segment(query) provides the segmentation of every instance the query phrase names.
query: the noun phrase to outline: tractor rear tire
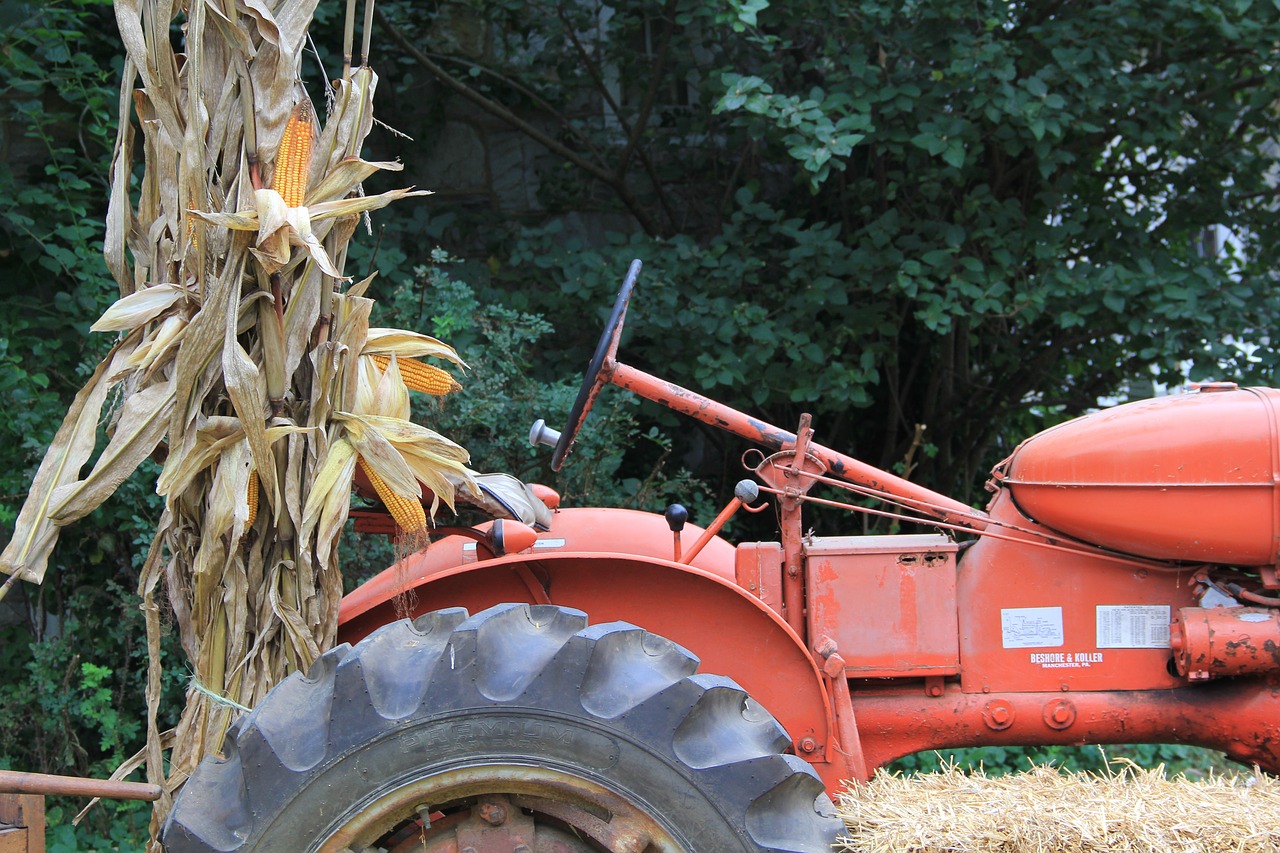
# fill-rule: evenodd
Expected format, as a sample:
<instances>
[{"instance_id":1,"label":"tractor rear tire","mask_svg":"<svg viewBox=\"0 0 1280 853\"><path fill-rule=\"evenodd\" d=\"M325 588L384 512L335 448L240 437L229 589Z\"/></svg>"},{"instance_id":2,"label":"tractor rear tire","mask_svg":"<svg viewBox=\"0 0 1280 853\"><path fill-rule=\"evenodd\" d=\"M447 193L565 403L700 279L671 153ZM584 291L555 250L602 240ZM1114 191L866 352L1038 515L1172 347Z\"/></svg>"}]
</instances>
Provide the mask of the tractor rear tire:
<instances>
[{"instance_id":1,"label":"tractor rear tire","mask_svg":"<svg viewBox=\"0 0 1280 853\"><path fill-rule=\"evenodd\" d=\"M307 674L288 677L230 730L224 757L205 760L184 786L161 833L167 853L198 851L347 851L542 850L686 853L828 853L843 826L812 767L784 750L791 743L781 726L730 679L695 673L699 660L678 645L624 622L589 626L584 613L551 605L499 605L471 617L460 607L386 625L355 646L341 645L322 656Z\"/></svg>"}]
</instances>

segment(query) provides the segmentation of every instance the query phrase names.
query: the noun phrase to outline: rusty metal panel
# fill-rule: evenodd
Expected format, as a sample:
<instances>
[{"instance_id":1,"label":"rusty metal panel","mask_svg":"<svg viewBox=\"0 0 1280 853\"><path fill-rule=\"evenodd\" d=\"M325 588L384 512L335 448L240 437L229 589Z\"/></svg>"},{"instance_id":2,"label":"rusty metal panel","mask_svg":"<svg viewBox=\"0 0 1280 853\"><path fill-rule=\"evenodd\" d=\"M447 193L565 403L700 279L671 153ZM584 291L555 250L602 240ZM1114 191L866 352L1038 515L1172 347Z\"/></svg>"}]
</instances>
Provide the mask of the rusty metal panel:
<instances>
[{"instance_id":1,"label":"rusty metal panel","mask_svg":"<svg viewBox=\"0 0 1280 853\"><path fill-rule=\"evenodd\" d=\"M954 675L959 672L959 642L956 609L956 544L943 535L911 535L850 537L816 537L806 541L807 591L811 637L828 636L836 641L850 677L864 678Z\"/></svg>"},{"instance_id":2,"label":"rusty metal panel","mask_svg":"<svg viewBox=\"0 0 1280 853\"><path fill-rule=\"evenodd\" d=\"M1193 680L1246 675L1267 675L1280 671L1280 612L1271 608L1234 606L1230 607L1185 607L1178 610L1171 629L1171 644L1178 673Z\"/></svg>"},{"instance_id":3,"label":"rusty metal panel","mask_svg":"<svg viewBox=\"0 0 1280 853\"><path fill-rule=\"evenodd\" d=\"M0 794L0 853L45 853L45 829L44 796L36 794Z\"/></svg>"},{"instance_id":4,"label":"rusty metal panel","mask_svg":"<svg viewBox=\"0 0 1280 853\"><path fill-rule=\"evenodd\" d=\"M783 553L781 544L776 542L754 542L741 544L737 549L735 564L736 578L738 585L778 613L782 613L782 575Z\"/></svg>"},{"instance_id":5,"label":"rusty metal panel","mask_svg":"<svg viewBox=\"0 0 1280 853\"><path fill-rule=\"evenodd\" d=\"M28 842L30 835L28 828L20 828L6 827L0 823L0 853L32 853Z\"/></svg>"}]
</instances>

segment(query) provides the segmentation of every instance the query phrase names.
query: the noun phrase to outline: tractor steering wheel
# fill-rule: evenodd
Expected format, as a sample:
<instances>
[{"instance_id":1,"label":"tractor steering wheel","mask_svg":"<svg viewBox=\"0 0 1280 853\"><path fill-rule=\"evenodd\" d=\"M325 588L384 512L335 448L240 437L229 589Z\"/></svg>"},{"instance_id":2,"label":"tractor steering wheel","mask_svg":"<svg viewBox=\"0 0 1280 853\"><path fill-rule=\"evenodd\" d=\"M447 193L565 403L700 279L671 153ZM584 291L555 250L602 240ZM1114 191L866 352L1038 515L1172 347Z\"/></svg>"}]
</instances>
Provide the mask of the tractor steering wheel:
<instances>
[{"instance_id":1,"label":"tractor steering wheel","mask_svg":"<svg viewBox=\"0 0 1280 853\"><path fill-rule=\"evenodd\" d=\"M571 450L579 430L607 378L604 372L605 362L612 362L616 354L621 330L631 295L643 263L636 258L631 264L619 292L607 323L589 364L577 397L571 409L566 427L561 434L553 452L551 467L553 471L560 471Z\"/></svg>"}]
</instances>

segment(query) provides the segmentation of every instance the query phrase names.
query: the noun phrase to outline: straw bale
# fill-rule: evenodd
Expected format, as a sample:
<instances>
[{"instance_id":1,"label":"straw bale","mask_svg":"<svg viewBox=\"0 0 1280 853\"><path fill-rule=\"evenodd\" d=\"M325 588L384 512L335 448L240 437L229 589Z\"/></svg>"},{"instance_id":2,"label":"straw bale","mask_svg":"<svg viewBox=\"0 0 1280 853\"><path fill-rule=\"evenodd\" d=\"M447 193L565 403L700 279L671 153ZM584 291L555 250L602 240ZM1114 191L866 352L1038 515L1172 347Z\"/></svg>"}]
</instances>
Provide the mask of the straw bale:
<instances>
[{"instance_id":1,"label":"straw bale","mask_svg":"<svg viewBox=\"0 0 1280 853\"><path fill-rule=\"evenodd\" d=\"M1098 850L1125 853L1245 853L1280 850L1280 781L1259 774L1234 776L1212 775L1204 779L1168 778L1162 766L1150 770L1127 764L1107 775L1063 772L1041 765L1019 774L993 776L949 766L939 772L909 777L881 771L866 785L851 785L838 798L837 807L849 830L838 849L860 853L968 853L972 851L1011 853L1091 853Z\"/></svg>"}]
</instances>

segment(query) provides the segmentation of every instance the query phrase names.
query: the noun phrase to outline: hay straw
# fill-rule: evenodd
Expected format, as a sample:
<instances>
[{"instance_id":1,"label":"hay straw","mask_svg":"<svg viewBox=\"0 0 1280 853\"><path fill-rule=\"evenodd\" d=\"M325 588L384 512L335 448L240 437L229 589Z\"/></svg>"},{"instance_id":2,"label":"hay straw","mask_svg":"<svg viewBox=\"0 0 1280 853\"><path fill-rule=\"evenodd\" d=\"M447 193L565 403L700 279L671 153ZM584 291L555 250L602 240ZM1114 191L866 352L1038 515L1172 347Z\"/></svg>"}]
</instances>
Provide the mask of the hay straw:
<instances>
[{"instance_id":1,"label":"hay straw","mask_svg":"<svg viewBox=\"0 0 1280 853\"><path fill-rule=\"evenodd\" d=\"M1114 774L1065 773L1040 765L1024 773L994 777L979 771L967 774L953 765L935 773L909 777L881 772L866 785L850 787L839 797L837 807L849 830L838 850L866 853L968 853L972 851L1016 853L1119 851L1123 853L1244 853L1280 850L1280 782L1260 774L1239 776L1212 775L1202 780L1166 776L1163 766L1148 770L1129 764Z\"/></svg>"}]
</instances>

